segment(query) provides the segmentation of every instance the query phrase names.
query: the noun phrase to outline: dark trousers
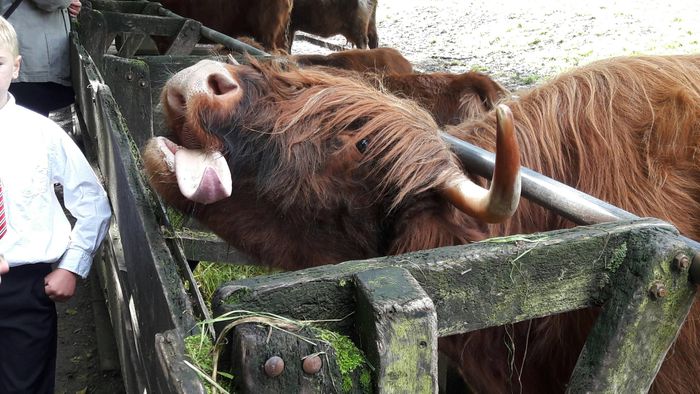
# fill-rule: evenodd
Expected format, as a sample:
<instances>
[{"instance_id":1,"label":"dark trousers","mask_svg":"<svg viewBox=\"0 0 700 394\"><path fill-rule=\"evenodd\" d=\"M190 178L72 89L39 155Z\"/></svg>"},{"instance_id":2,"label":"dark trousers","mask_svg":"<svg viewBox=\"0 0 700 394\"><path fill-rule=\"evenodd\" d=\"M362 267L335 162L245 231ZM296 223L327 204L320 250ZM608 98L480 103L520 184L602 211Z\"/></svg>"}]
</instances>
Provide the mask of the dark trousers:
<instances>
[{"instance_id":1,"label":"dark trousers","mask_svg":"<svg viewBox=\"0 0 700 394\"><path fill-rule=\"evenodd\" d=\"M44 289L44 277L51 272L51 264L33 264L16 267L12 267L8 273L3 275L0 285L0 393L54 394L57 339L57 320L55 303L46 296Z\"/></svg>"},{"instance_id":2,"label":"dark trousers","mask_svg":"<svg viewBox=\"0 0 700 394\"><path fill-rule=\"evenodd\" d=\"M17 104L48 117L50 112L63 108L73 103L75 98L73 88L52 82L18 82L10 84L9 92L14 96Z\"/></svg>"}]
</instances>

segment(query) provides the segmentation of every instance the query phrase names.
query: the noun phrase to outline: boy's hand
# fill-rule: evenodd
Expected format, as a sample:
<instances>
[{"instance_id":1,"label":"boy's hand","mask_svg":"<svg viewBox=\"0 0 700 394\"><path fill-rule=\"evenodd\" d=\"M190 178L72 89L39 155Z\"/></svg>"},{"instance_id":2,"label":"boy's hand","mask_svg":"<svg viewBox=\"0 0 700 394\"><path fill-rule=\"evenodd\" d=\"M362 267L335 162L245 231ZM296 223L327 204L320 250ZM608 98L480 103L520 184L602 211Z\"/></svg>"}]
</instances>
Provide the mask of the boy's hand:
<instances>
[{"instance_id":1,"label":"boy's hand","mask_svg":"<svg viewBox=\"0 0 700 394\"><path fill-rule=\"evenodd\" d=\"M57 268L45 277L45 292L49 298L55 302L64 302L70 299L74 294L77 282L77 278L75 274L65 269Z\"/></svg>"}]
</instances>

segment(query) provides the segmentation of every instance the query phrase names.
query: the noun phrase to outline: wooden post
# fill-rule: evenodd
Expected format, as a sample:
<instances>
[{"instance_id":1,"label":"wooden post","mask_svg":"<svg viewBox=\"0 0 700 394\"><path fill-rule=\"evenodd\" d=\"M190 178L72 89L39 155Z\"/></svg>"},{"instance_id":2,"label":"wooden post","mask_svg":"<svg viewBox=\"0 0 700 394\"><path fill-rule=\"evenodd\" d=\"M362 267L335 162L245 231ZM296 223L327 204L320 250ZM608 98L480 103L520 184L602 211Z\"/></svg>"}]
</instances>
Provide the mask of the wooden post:
<instances>
[{"instance_id":1,"label":"wooden post","mask_svg":"<svg viewBox=\"0 0 700 394\"><path fill-rule=\"evenodd\" d=\"M611 294L585 344L567 390L572 393L587 392L612 392L627 393L648 391L662 363L669 348L677 336L679 327L683 324L693 302L696 288L688 279L688 269L679 269L674 266L674 257L679 256L692 256L692 251L680 240L673 242L663 239L641 239L630 241L627 246L628 264L618 270L609 288Z\"/></svg>"},{"instance_id":2,"label":"wooden post","mask_svg":"<svg viewBox=\"0 0 700 394\"><path fill-rule=\"evenodd\" d=\"M354 368L348 369L341 359L347 356L338 353L348 349L336 349L333 344L322 339L313 331L308 329L278 329L267 325L246 323L234 327L230 348L236 350L231 353L231 372L235 376L236 392L243 394L314 393L369 393L369 374L366 365L354 364Z\"/></svg>"},{"instance_id":3,"label":"wooden post","mask_svg":"<svg viewBox=\"0 0 700 394\"><path fill-rule=\"evenodd\" d=\"M360 340L370 362L374 367L374 387L376 392L385 393L399 392L422 393L438 393L437 370L437 318L433 302L409 272L402 268L383 268L360 272L354 276L357 293L357 310L356 323Z\"/></svg>"},{"instance_id":4,"label":"wooden post","mask_svg":"<svg viewBox=\"0 0 700 394\"><path fill-rule=\"evenodd\" d=\"M378 299L379 287L365 285L369 270L407 270L434 303L438 318L437 330L440 337L592 306L605 304L605 311L580 362L572 384L572 392L609 390L642 391L648 388L693 299L693 292L686 273L670 270L670 260L678 253L693 254L673 226L655 219L641 219L544 233L487 240L483 242L313 268L242 280L223 285L216 291L212 304L216 315L239 309L270 312L297 319L338 319L331 327L346 334L355 332L357 326L366 331L367 313L363 309L370 305L380 314L388 308L374 306L369 298ZM668 294L661 300L651 300L648 295L654 280L662 280ZM418 377L413 376L391 384L393 390L411 386ZM364 338L363 345L375 359L380 350L372 350ZM378 371L378 380L388 373ZM391 366L392 359L379 362Z\"/></svg>"}]
</instances>

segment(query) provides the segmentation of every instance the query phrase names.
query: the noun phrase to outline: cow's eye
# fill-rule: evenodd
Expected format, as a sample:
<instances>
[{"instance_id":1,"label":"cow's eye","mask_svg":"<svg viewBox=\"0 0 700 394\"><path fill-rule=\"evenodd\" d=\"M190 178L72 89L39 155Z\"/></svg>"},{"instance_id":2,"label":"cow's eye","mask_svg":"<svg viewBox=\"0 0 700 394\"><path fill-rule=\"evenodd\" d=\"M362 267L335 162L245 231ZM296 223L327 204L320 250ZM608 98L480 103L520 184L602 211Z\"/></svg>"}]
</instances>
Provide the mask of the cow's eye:
<instances>
[{"instance_id":1,"label":"cow's eye","mask_svg":"<svg viewBox=\"0 0 700 394\"><path fill-rule=\"evenodd\" d=\"M360 153L365 153L365 152L367 149L369 144L369 140L366 138L364 138L362 139L356 143L356 147Z\"/></svg>"}]
</instances>

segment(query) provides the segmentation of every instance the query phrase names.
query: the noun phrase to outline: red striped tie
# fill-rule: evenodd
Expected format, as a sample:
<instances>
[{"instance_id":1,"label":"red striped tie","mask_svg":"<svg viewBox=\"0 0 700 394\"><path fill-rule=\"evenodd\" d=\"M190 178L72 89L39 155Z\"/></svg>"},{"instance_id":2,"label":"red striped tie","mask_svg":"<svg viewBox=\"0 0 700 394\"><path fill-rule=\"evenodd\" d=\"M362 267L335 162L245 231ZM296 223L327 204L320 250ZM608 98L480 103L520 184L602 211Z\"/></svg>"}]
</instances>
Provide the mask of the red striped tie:
<instances>
[{"instance_id":1,"label":"red striped tie","mask_svg":"<svg viewBox=\"0 0 700 394\"><path fill-rule=\"evenodd\" d=\"M0 180L0 240L4 236L7 230L6 221L5 209L4 204L4 200L2 183Z\"/></svg>"}]
</instances>

